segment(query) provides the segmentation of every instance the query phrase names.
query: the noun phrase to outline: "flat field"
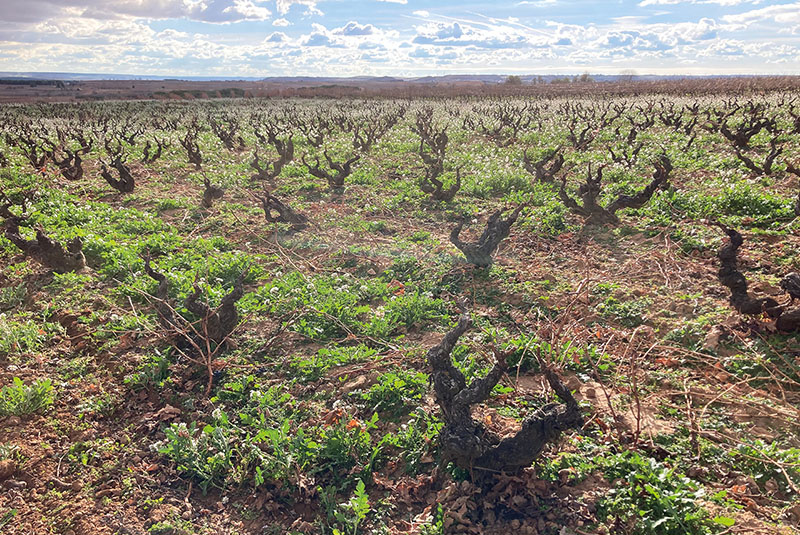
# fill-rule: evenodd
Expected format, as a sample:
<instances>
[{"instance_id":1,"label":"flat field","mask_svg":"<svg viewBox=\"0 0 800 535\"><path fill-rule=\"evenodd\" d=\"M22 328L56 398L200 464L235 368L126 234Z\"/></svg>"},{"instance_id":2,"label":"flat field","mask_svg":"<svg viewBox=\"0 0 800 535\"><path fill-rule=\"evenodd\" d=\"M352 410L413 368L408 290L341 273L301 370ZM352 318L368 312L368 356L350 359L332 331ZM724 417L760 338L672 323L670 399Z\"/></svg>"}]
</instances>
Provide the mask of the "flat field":
<instances>
[{"instance_id":1,"label":"flat field","mask_svg":"<svg viewBox=\"0 0 800 535\"><path fill-rule=\"evenodd\" d=\"M788 317L797 310L780 281L800 268L800 105L797 93L763 91L696 96L670 95L345 100L235 99L8 105L0 108L0 216L0 532L11 534L297 534L437 533L626 534L794 533L800 519L800 340ZM539 457L516 470L490 470L457 456L441 434L447 427L426 355L455 327L462 310L473 322L449 357L467 384L499 369L499 382L470 411L476 444L513 437L536 410L559 401L543 372L554 370L579 403L583 423L553 434ZM472 265L450 239L453 229L463 224L459 243L479 243L488 221L511 217L518 215L486 266ZM733 284L720 282L720 258L733 250L751 298L774 298L743 315L730 300ZM737 251L719 225L740 232L744 241Z\"/></svg>"}]
</instances>

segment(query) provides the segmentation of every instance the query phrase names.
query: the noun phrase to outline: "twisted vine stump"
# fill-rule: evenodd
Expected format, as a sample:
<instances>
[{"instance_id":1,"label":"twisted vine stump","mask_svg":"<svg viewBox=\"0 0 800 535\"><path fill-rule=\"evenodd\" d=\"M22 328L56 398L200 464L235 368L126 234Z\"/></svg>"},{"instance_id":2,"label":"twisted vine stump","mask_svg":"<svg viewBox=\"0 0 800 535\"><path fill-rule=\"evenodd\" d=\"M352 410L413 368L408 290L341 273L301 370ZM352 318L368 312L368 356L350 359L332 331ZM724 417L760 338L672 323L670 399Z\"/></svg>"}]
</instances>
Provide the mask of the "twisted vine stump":
<instances>
[{"instance_id":1,"label":"twisted vine stump","mask_svg":"<svg viewBox=\"0 0 800 535\"><path fill-rule=\"evenodd\" d=\"M526 171L534 177L536 182L541 183L550 183L554 182L556 174L562 169L565 160L560 147L547 152L543 157L535 161L530 159L526 148L523 152L523 166Z\"/></svg>"},{"instance_id":2,"label":"twisted vine stump","mask_svg":"<svg viewBox=\"0 0 800 535\"><path fill-rule=\"evenodd\" d=\"M320 165L320 161L318 156L314 156L315 161L314 165L307 162L304 154L302 157L302 162L312 176L326 180L330 189L339 193L343 191L345 180L352 172L352 165L360 159L360 154L341 162L334 161L329 155L327 151L323 152L329 166L333 172L329 172Z\"/></svg>"},{"instance_id":3,"label":"twisted vine stump","mask_svg":"<svg viewBox=\"0 0 800 535\"><path fill-rule=\"evenodd\" d=\"M196 139L197 133L189 131L185 137L179 140L180 142L187 152L189 163L194 164L197 171L202 169L203 158L198 144Z\"/></svg>"},{"instance_id":4,"label":"twisted vine stump","mask_svg":"<svg viewBox=\"0 0 800 535\"><path fill-rule=\"evenodd\" d=\"M467 385L465 377L452 363L451 354L460 337L471 327L471 319L467 313L462 313L456 327L445 335L442 342L428 351L427 360L432 369L432 377L437 401L441 408L445 424L439 436L444 463L452 462L461 468L471 470L476 469L494 472L516 472L529 465L539 456L545 445L556 440L564 430L581 427L583 421L578 404L569 390L552 370L545 370L546 379L563 403L550 403L541 407L523 421L521 430L513 436L501 439L471 417L471 406L485 401L508 367L504 358L499 360L486 376Z\"/></svg>"},{"instance_id":5,"label":"twisted vine stump","mask_svg":"<svg viewBox=\"0 0 800 535\"><path fill-rule=\"evenodd\" d=\"M239 323L239 315L235 305L244 295L243 283L250 270L246 268L237 278L232 289L222 300L218 307L213 308L200 301L201 289L195 283L192 292L185 298L184 307L200 319L193 323L176 311L169 298L169 283L167 277L151 268L149 257L145 257L145 272L158 283L155 299L155 305L161 325L174 340L175 346L187 360L204 369L207 375L205 395L210 395L214 379L214 359L226 347L230 345L229 338Z\"/></svg>"},{"instance_id":6,"label":"twisted vine stump","mask_svg":"<svg viewBox=\"0 0 800 535\"><path fill-rule=\"evenodd\" d=\"M290 224L293 231L299 231L305 229L309 223L307 216L294 210L275 196L266 190L263 195L256 195L256 198L261 202L265 215L265 219L271 223L280 222ZM274 216L273 212L278 214Z\"/></svg>"},{"instance_id":7,"label":"twisted vine stump","mask_svg":"<svg viewBox=\"0 0 800 535\"><path fill-rule=\"evenodd\" d=\"M144 257L145 265L145 272L158 283L155 306L157 312L159 317L159 321L164 328L170 331L175 330L181 330L176 326L174 308L170 305L168 296L169 288L169 282L165 275L154 270L150 263L150 256Z\"/></svg>"},{"instance_id":8,"label":"twisted vine stump","mask_svg":"<svg viewBox=\"0 0 800 535\"><path fill-rule=\"evenodd\" d=\"M135 180L127 166L119 156L111 160L111 167L115 169L120 179L115 178L109 170L105 162L101 162L102 168L101 175L110 186L121 193L129 193L134 191L135 185Z\"/></svg>"},{"instance_id":9,"label":"twisted vine stump","mask_svg":"<svg viewBox=\"0 0 800 535\"><path fill-rule=\"evenodd\" d=\"M82 250L83 242L77 237L67 242L66 247L59 242L47 236L41 228L36 229L36 240L26 240L20 236L18 224L12 220L5 220L5 237L21 250L24 254L57 273L77 272L86 268L86 261Z\"/></svg>"},{"instance_id":10,"label":"twisted vine stump","mask_svg":"<svg viewBox=\"0 0 800 535\"><path fill-rule=\"evenodd\" d=\"M65 149L66 157L62 159L58 159L54 154L52 157L54 163L58 166L63 177L68 180L73 181L79 180L83 176L84 172L82 165L82 160L80 155L80 151L72 151L68 149Z\"/></svg>"},{"instance_id":11,"label":"twisted vine stump","mask_svg":"<svg viewBox=\"0 0 800 535\"><path fill-rule=\"evenodd\" d=\"M800 273L793 272L786 275L780 282L781 287L790 297L792 302L796 299L800 299Z\"/></svg>"},{"instance_id":12,"label":"twisted vine stump","mask_svg":"<svg viewBox=\"0 0 800 535\"><path fill-rule=\"evenodd\" d=\"M667 156L663 156L654 163L655 170L653 174L653 180L644 188L634 195L620 195L606 207L601 206L598 202L602 189L602 173L604 165L600 166L593 176L590 164L585 182L578 188L578 197L582 200L581 205L566 192L566 177L562 177L559 192L559 198L572 212L583 217L585 225L594 225L619 224L620 220L616 213L621 209L630 208L639 208L645 205L658 189L666 187L669 182L669 176L673 168L670 160Z\"/></svg>"},{"instance_id":13,"label":"twisted vine stump","mask_svg":"<svg viewBox=\"0 0 800 535\"><path fill-rule=\"evenodd\" d=\"M444 182L436 177L439 176L433 172L429 168L426 172L426 178L420 183L420 187L424 193L430 194L433 200L438 201L451 202L454 198L456 194L460 189L462 184L461 181L460 168L456 169L456 181L448 188L444 190Z\"/></svg>"},{"instance_id":14,"label":"twisted vine stump","mask_svg":"<svg viewBox=\"0 0 800 535\"><path fill-rule=\"evenodd\" d=\"M743 237L739 232L722 224L717 225L725 232L729 239L720 249L717 255L720 261L720 266L718 277L721 283L729 289L731 293L729 301L732 307L740 313L751 315L759 315L766 311L772 317L779 315L777 310L778 302L772 298L753 298L748 291L748 283L745 276L738 270L738 251L743 243Z\"/></svg>"},{"instance_id":15,"label":"twisted vine stump","mask_svg":"<svg viewBox=\"0 0 800 535\"><path fill-rule=\"evenodd\" d=\"M211 183L208 177L204 175L204 190L201 202L201 206L205 208L212 208L214 201L222 198L224 194L224 190L220 187Z\"/></svg>"},{"instance_id":16,"label":"twisted vine stump","mask_svg":"<svg viewBox=\"0 0 800 535\"><path fill-rule=\"evenodd\" d=\"M465 243L459 237L465 223L464 219L451 231L450 240L457 248L463 252L469 262L479 267L489 267L493 261L492 254L496 251L501 241L509 236L511 227L516 221L525 204L522 204L515 208L506 219L501 218L503 211L499 210L490 216L487 222L487 227L476 243Z\"/></svg>"},{"instance_id":17,"label":"twisted vine stump","mask_svg":"<svg viewBox=\"0 0 800 535\"><path fill-rule=\"evenodd\" d=\"M202 318L200 332L203 337L217 344L225 343L239 322L239 316L235 306L238 301L244 294L243 283L249 271L245 269L237 278L231 291L223 298L219 307L213 309L199 300L201 293L200 288L195 284L192 292L186 299L184 305L190 312Z\"/></svg>"},{"instance_id":18,"label":"twisted vine stump","mask_svg":"<svg viewBox=\"0 0 800 535\"><path fill-rule=\"evenodd\" d=\"M4 236L25 254L56 273L76 272L81 271L87 267L85 257L82 251L83 244L78 236L66 243L66 247L59 242L47 236L41 228L36 228L34 240L27 240L20 235L20 224L27 220L28 216L15 214L10 210L11 206L18 205L24 210L28 200L27 196L20 202L14 202L4 194L0 192L0 197L3 201L0 205L0 214L4 219L2 226Z\"/></svg>"},{"instance_id":19,"label":"twisted vine stump","mask_svg":"<svg viewBox=\"0 0 800 535\"><path fill-rule=\"evenodd\" d=\"M730 239L717 251L721 266L718 275L720 282L730 290L731 294L729 301L732 307L740 313L750 315L760 315L764 313L775 320L775 326L779 331L790 332L800 331L800 307L790 308L796 298L800 298L800 274L790 273L783 278L780 283L781 288L790 296L790 302L786 305L780 305L774 298L768 297L756 298L751 296L748 291L748 283L745 276L739 271L737 258L739 249L743 243L743 237L739 232L720 223L716 223Z\"/></svg>"}]
</instances>

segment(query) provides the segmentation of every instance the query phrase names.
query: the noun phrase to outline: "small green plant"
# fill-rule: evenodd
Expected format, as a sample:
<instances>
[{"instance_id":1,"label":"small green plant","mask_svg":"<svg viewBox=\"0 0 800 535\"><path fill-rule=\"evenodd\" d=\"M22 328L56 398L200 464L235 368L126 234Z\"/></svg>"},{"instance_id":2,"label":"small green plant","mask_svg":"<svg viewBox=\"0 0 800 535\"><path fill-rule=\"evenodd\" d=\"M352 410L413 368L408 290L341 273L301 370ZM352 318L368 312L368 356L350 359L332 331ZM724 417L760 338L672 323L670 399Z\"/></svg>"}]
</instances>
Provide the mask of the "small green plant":
<instances>
[{"instance_id":1,"label":"small green plant","mask_svg":"<svg viewBox=\"0 0 800 535\"><path fill-rule=\"evenodd\" d=\"M94 396L79 404L77 408L79 417L84 418L91 416L98 418L111 418L120 406L120 399L112 393L105 392L99 395Z\"/></svg>"},{"instance_id":2,"label":"small green plant","mask_svg":"<svg viewBox=\"0 0 800 535\"><path fill-rule=\"evenodd\" d=\"M378 293L385 293L385 288L377 288L374 284L364 283L351 277L341 277L321 276L308 278L297 272L291 272L274 279L269 287L264 289L266 296L265 304L271 313L286 314L299 309L302 313L292 326L293 330L313 340L327 340L346 337L350 332L359 330L361 323L358 318L371 310L364 300L373 298Z\"/></svg>"},{"instance_id":3,"label":"small green plant","mask_svg":"<svg viewBox=\"0 0 800 535\"><path fill-rule=\"evenodd\" d=\"M408 239L413 242L418 243L423 243L428 241L431 237L431 233L427 231L422 230L418 230L411 234Z\"/></svg>"},{"instance_id":4,"label":"small green plant","mask_svg":"<svg viewBox=\"0 0 800 535\"><path fill-rule=\"evenodd\" d=\"M800 448L782 448L776 443L766 443L760 440L755 440L748 444L741 444L734 450L729 453L733 458L737 468L751 475L762 489L765 488L766 483L771 480L775 482L780 490L787 495L792 495L800 484Z\"/></svg>"},{"instance_id":5,"label":"small green plant","mask_svg":"<svg viewBox=\"0 0 800 535\"><path fill-rule=\"evenodd\" d=\"M7 355L22 355L40 350L53 335L62 331L61 325L55 323L50 323L28 319L30 315L18 315L15 320L7 318L5 314L0 314L0 356Z\"/></svg>"},{"instance_id":6,"label":"small green plant","mask_svg":"<svg viewBox=\"0 0 800 535\"><path fill-rule=\"evenodd\" d=\"M420 531L420 535L445 535L445 524L444 526L445 515L443 507L439 504L436 509L429 522L421 527Z\"/></svg>"},{"instance_id":7,"label":"small green plant","mask_svg":"<svg viewBox=\"0 0 800 535\"><path fill-rule=\"evenodd\" d=\"M194 527L191 523L176 516L177 517L171 519L157 522L148 528L148 533L151 535L170 535L181 534L190 535L195 532Z\"/></svg>"},{"instance_id":8,"label":"small green plant","mask_svg":"<svg viewBox=\"0 0 800 535\"><path fill-rule=\"evenodd\" d=\"M337 521L343 527L343 531L333 528L333 535L358 535L360 526L366 518L370 511L369 497L365 490L365 485L363 480L359 480L353 495L347 502L340 504L334 514Z\"/></svg>"},{"instance_id":9,"label":"small green plant","mask_svg":"<svg viewBox=\"0 0 800 535\"><path fill-rule=\"evenodd\" d=\"M187 473L199 479L201 489L205 492L210 485L222 487L230 471L234 471L234 453L229 434L225 427L208 425L198 432L196 424L192 422L188 427L185 423L175 424L164 430L167 440L155 446L158 452L167 456L177 463L179 472Z\"/></svg>"},{"instance_id":10,"label":"small green plant","mask_svg":"<svg viewBox=\"0 0 800 535\"><path fill-rule=\"evenodd\" d=\"M0 460L13 459L18 459L21 457L20 452L18 446L11 444L6 444L0 443Z\"/></svg>"},{"instance_id":11,"label":"small green plant","mask_svg":"<svg viewBox=\"0 0 800 535\"><path fill-rule=\"evenodd\" d=\"M422 471L424 465L432 463L437 449L437 439L444 424L434 415L421 408L412 414L408 422L400 426L397 432L391 437L391 443L400 450L400 456L406 463L405 468L406 472L412 475L416 475Z\"/></svg>"},{"instance_id":12,"label":"small green plant","mask_svg":"<svg viewBox=\"0 0 800 535\"><path fill-rule=\"evenodd\" d=\"M169 379L169 367L171 363L168 355L163 355L157 351L154 355L147 355L135 372L125 377L124 382L134 391L163 388Z\"/></svg>"},{"instance_id":13,"label":"small green plant","mask_svg":"<svg viewBox=\"0 0 800 535\"><path fill-rule=\"evenodd\" d=\"M384 318L388 319L393 330L398 326L402 326L407 329L443 317L444 309L442 301L434 298L429 294L418 291L412 291L389 299L384 310Z\"/></svg>"},{"instance_id":14,"label":"small green plant","mask_svg":"<svg viewBox=\"0 0 800 535\"><path fill-rule=\"evenodd\" d=\"M370 477L384 444L389 439L385 437L374 445L369 432L377 427L378 416L376 412L370 420L360 421L354 418L344 417L335 423L320 430L316 443L315 460L316 467L311 471L329 476L336 486L351 480L355 477Z\"/></svg>"},{"instance_id":15,"label":"small green plant","mask_svg":"<svg viewBox=\"0 0 800 535\"><path fill-rule=\"evenodd\" d=\"M598 312L605 318L612 319L627 327L635 327L641 325L645 322L645 315L651 303L647 298L622 301L613 296L608 296L604 301L597 305Z\"/></svg>"},{"instance_id":16,"label":"small green plant","mask_svg":"<svg viewBox=\"0 0 800 535\"><path fill-rule=\"evenodd\" d=\"M20 378L14 377L12 385L3 387L0 391L0 416L6 416L11 415L20 416L34 413L47 408L53 403L54 399L53 388L50 379L43 379L35 381L32 385L26 386Z\"/></svg>"},{"instance_id":17,"label":"small green plant","mask_svg":"<svg viewBox=\"0 0 800 535\"><path fill-rule=\"evenodd\" d=\"M156 207L157 211L161 212L173 209L186 208L188 204L184 201L176 199L163 199L159 200Z\"/></svg>"},{"instance_id":18,"label":"small green plant","mask_svg":"<svg viewBox=\"0 0 800 535\"><path fill-rule=\"evenodd\" d=\"M695 482L652 459L630 450L619 454L600 457L598 462L606 478L614 485L598 502L598 512L601 519L612 520L622 526L623 532L642 535L704 535L713 531L715 524L706 511L698 503L705 493Z\"/></svg>"},{"instance_id":19,"label":"small green plant","mask_svg":"<svg viewBox=\"0 0 800 535\"><path fill-rule=\"evenodd\" d=\"M20 283L18 284L13 284L0 288L0 311L10 310L22 304L27 294L27 290L24 283Z\"/></svg>"},{"instance_id":20,"label":"small green plant","mask_svg":"<svg viewBox=\"0 0 800 535\"><path fill-rule=\"evenodd\" d=\"M318 445L312 441L302 428L293 429L293 422L288 419L279 420L268 418L263 411L257 416L243 412L238 421L230 419L224 411L217 409L213 412L212 421L201 428L194 422L173 424L164 430L166 439L151 446L154 450L174 461L179 471L196 479L204 492L211 486L223 489L231 485L241 486L249 483L256 487L268 481L273 482L291 483L297 472L308 465Z\"/></svg>"},{"instance_id":21,"label":"small green plant","mask_svg":"<svg viewBox=\"0 0 800 535\"><path fill-rule=\"evenodd\" d=\"M4 528L18 513L18 509L11 509L6 512L0 518L0 529Z\"/></svg>"},{"instance_id":22,"label":"small green plant","mask_svg":"<svg viewBox=\"0 0 800 535\"><path fill-rule=\"evenodd\" d=\"M290 365L295 375L303 381L315 381L321 378L327 371L333 367L340 366L351 363L364 361L370 359L377 353L375 350L363 345L349 347L347 346L333 346L329 348L322 348L315 354L311 356L300 356L293 359Z\"/></svg>"},{"instance_id":23,"label":"small green plant","mask_svg":"<svg viewBox=\"0 0 800 535\"><path fill-rule=\"evenodd\" d=\"M428 379L427 374L402 370L398 370L385 373L379 377L377 383L368 390L360 395L361 399L371 411L385 412L393 416L398 416L409 410L409 403L415 403L419 401L427 387Z\"/></svg>"}]
</instances>

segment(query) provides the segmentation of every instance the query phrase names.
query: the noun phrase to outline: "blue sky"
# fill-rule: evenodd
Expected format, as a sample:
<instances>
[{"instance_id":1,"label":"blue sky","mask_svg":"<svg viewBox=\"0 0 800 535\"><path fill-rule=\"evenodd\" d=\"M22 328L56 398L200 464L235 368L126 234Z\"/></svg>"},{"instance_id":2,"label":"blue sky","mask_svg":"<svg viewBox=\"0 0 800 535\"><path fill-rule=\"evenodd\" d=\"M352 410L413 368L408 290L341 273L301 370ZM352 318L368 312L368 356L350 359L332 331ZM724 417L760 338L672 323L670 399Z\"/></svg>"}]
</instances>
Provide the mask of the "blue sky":
<instances>
[{"instance_id":1,"label":"blue sky","mask_svg":"<svg viewBox=\"0 0 800 535\"><path fill-rule=\"evenodd\" d=\"M501 74L617 73L633 70L642 74L800 74L800 2L774 2L754 0L652 0L601 2L554 0L522 0L514 2L383 0L95 0L0 0L0 71L47 71L139 74L175 76L342 76L365 75L417 76L454 73Z\"/></svg>"}]
</instances>

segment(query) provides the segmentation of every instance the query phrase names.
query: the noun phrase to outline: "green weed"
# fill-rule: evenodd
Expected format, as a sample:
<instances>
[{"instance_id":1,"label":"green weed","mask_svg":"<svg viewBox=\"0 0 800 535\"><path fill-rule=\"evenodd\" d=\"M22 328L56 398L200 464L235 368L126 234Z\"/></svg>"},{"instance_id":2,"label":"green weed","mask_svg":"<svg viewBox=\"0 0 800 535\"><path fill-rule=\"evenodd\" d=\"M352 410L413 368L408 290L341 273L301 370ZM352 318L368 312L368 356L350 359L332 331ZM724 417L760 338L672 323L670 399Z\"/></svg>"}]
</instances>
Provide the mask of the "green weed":
<instances>
[{"instance_id":1,"label":"green weed","mask_svg":"<svg viewBox=\"0 0 800 535\"><path fill-rule=\"evenodd\" d=\"M52 384L49 379L41 379L36 381L30 385L25 385L20 378L14 377L12 385L4 386L0 391L0 416L6 416L10 415L21 416L31 414L48 408L54 402L54 394Z\"/></svg>"},{"instance_id":2,"label":"green weed","mask_svg":"<svg viewBox=\"0 0 800 535\"><path fill-rule=\"evenodd\" d=\"M371 412L375 411L393 416L400 416L421 400L423 394L427 388L428 376L423 373L400 370L383 373L374 385L367 391L360 394L361 401L366 405Z\"/></svg>"}]
</instances>

